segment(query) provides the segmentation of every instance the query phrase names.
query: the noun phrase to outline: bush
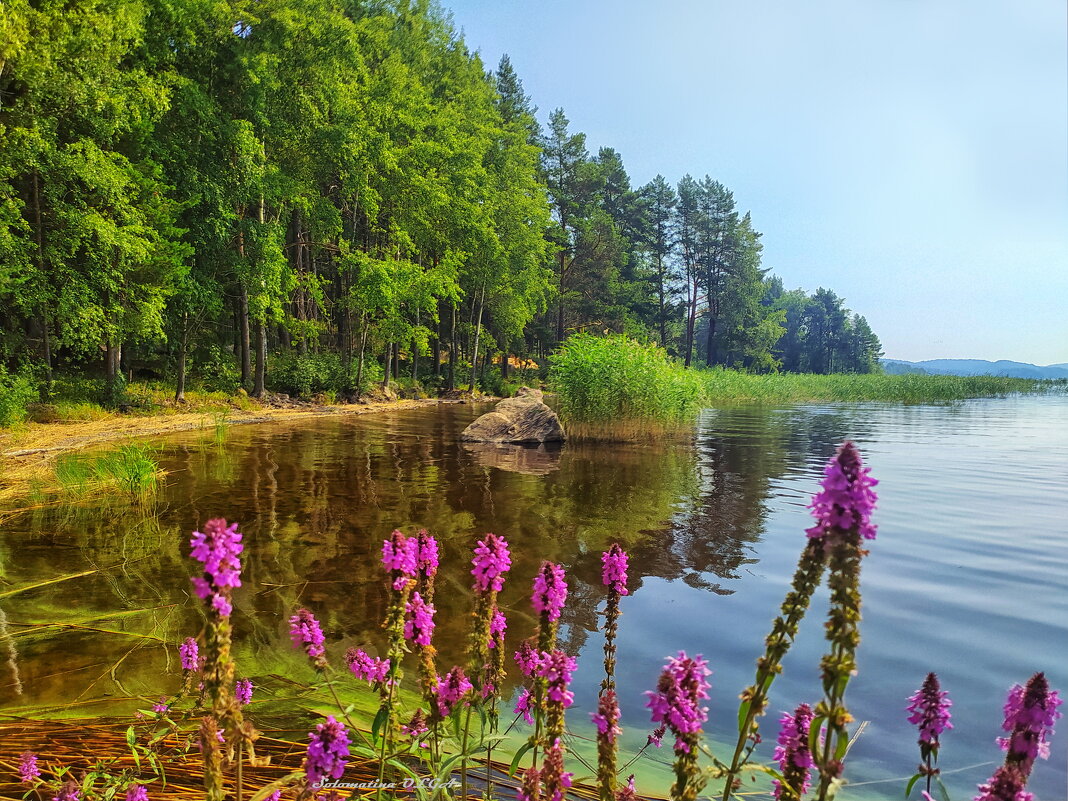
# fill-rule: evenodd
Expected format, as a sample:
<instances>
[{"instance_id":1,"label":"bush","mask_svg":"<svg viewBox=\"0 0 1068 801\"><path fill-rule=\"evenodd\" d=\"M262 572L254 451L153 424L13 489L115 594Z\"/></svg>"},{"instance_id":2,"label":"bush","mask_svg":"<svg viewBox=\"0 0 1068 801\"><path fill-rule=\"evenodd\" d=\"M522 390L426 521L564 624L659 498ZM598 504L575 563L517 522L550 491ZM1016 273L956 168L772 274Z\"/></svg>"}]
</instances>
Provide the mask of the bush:
<instances>
[{"instance_id":1,"label":"bush","mask_svg":"<svg viewBox=\"0 0 1068 801\"><path fill-rule=\"evenodd\" d=\"M9 373L4 367L0 365L0 427L9 427L24 422L28 416L27 407L38 399L38 390L35 381L27 375L20 373Z\"/></svg>"},{"instance_id":2,"label":"bush","mask_svg":"<svg viewBox=\"0 0 1068 801\"><path fill-rule=\"evenodd\" d=\"M646 345L622 335L598 337L583 333L570 337L553 356L549 372L549 388L556 393L560 414L572 435L611 439L632 439L663 434L689 426L706 400L705 383L699 374L671 361L664 350L654 345Z\"/></svg>"},{"instance_id":3,"label":"bush","mask_svg":"<svg viewBox=\"0 0 1068 801\"><path fill-rule=\"evenodd\" d=\"M349 370L345 370L344 360L336 353L317 354L282 354L275 356L268 361L267 385L269 389L308 399L317 394L332 394L336 397L347 397L356 394L357 361L353 360ZM364 365L361 392L366 393L375 382L382 380L382 367L372 359L366 359Z\"/></svg>"}]
</instances>

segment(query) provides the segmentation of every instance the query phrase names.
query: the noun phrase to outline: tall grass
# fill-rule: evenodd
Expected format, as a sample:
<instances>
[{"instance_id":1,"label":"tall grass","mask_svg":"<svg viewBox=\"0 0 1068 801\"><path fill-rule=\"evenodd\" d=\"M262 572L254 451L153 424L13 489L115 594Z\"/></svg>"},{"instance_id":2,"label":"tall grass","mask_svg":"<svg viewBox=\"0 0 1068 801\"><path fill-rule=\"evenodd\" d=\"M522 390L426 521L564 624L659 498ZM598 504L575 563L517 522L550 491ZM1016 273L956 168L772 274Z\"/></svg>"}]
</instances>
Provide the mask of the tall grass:
<instances>
[{"instance_id":1,"label":"tall grass","mask_svg":"<svg viewBox=\"0 0 1068 801\"><path fill-rule=\"evenodd\" d=\"M117 488L132 500L145 501L153 497L160 484L162 476L151 446L143 444L129 444L99 455L89 456L78 454L67 455L57 460L54 469L57 482L65 495L76 497L84 497Z\"/></svg>"},{"instance_id":2,"label":"tall grass","mask_svg":"<svg viewBox=\"0 0 1068 801\"><path fill-rule=\"evenodd\" d=\"M704 379L698 372L685 370L670 360L662 349L652 345L645 345L622 335L598 337L587 334L576 334L568 339L553 356L549 374L550 389L556 394L559 411L567 426L569 437L617 440L651 438L668 434L686 427L705 403L706 392Z\"/></svg>"},{"instance_id":3,"label":"tall grass","mask_svg":"<svg viewBox=\"0 0 1068 801\"><path fill-rule=\"evenodd\" d=\"M657 346L642 344L621 335L598 337L579 333L566 341L552 358L549 374L549 387L557 396L558 409L570 437L579 439L630 440L651 439L685 430L702 407L739 403L784 404L810 402L854 402L875 401L899 403L948 402L1021 393L1066 392L1068 382L988 376L849 374L755 374L729 369L686 369Z\"/></svg>"}]
</instances>

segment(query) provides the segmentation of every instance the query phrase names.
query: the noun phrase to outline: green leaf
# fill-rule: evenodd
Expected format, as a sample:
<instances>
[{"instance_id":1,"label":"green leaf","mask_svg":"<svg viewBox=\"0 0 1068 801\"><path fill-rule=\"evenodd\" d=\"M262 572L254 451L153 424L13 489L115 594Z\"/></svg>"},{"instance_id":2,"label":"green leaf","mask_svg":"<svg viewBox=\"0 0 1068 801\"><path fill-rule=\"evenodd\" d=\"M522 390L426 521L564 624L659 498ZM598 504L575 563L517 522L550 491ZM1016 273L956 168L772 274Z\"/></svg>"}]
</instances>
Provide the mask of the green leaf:
<instances>
[{"instance_id":1,"label":"green leaf","mask_svg":"<svg viewBox=\"0 0 1068 801\"><path fill-rule=\"evenodd\" d=\"M751 700L746 700L741 703L738 712L738 729L739 733L748 733L744 729L751 705Z\"/></svg>"},{"instance_id":2,"label":"green leaf","mask_svg":"<svg viewBox=\"0 0 1068 801\"><path fill-rule=\"evenodd\" d=\"M942 801L951 801L951 799L947 789L941 779L941 777L936 775L935 778L936 784L937 784Z\"/></svg>"},{"instance_id":3,"label":"green leaf","mask_svg":"<svg viewBox=\"0 0 1068 801\"><path fill-rule=\"evenodd\" d=\"M373 741L377 743L381 738L383 730L388 724L390 714L390 710L389 706L383 705L379 709L372 723L371 733Z\"/></svg>"},{"instance_id":4,"label":"green leaf","mask_svg":"<svg viewBox=\"0 0 1068 801\"><path fill-rule=\"evenodd\" d=\"M917 773L910 780L907 785L905 794L906 798L908 798L917 781L922 778L923 774Z\"/></svg>"},{"instance_id":5,"label":"green leaf","mask_svg":"<svg viewBox=\"0 0 1068 801\"><path fill-rule=\"evenodd\" d=\"M520 762L524 755L533 747L532 743L528 741L519 748L511 761L508 771L508 776L515 776L517 770Z\"/></svg>"}]
</instances>

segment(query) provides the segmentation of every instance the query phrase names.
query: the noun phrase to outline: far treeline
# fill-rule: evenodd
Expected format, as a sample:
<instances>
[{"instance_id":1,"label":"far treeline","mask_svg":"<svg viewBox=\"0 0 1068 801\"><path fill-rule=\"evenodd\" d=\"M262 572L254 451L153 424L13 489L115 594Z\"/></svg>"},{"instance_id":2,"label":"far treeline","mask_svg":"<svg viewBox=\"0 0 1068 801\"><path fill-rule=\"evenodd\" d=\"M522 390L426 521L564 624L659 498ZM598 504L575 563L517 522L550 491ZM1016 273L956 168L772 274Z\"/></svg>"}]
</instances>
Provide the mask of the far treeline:
<instances>
[{"instance_id":1,"label":"far treeline","mask_svg":"<svg viewBox=\"0 0 1068 801\"><path fill-rule=\"evenodd\" d=\"M20 380L46 398L64 381L96 379L106 397L120 398L129 377L173 381L177 402L189 385L216 390L331 392L349 398L390 377L437 390L483 387L499 393L513 368L545 367L545 357L573 332L616 332L661 345L686 364L722 365L754 371L869 372L877 370L881 344L866 322L830 290L788 291L761 266L761 235L725 185L709 177L632 186L619 153L606 147L593 154L559 109L543 130L507 56L490 72L430 0L74 0L61 4L6 0L0 20L0 386Z\"/></svg>"}]
</instances>

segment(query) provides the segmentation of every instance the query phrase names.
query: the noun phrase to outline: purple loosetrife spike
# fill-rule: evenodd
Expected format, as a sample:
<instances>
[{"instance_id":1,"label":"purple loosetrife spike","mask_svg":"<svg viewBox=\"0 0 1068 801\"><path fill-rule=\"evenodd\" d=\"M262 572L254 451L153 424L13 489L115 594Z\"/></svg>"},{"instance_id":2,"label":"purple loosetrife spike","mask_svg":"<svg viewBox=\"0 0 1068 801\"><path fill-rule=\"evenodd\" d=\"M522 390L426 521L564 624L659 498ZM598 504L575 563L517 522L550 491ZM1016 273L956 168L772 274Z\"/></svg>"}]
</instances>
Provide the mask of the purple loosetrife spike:
<instances>
[{"instance_id":1,"label":"purple loosetrife spike","mask_svg":"<svg viewBox=\"0 0 1068 801\"><path fill-rule=\"evenodd\" d=\"M437 701L438 711L441 718L446 718L461 700L467 698L472 689L472 684L461 668L455 667L444 676L439 676L437 692Z\"/></svg>"},{"instance_id":2,"label":"purple loosetrife spike","mask_svg":"<svg viewBox=\"0 0 1068 801\"><path fill-rule=\"evenodd\" d=\"M666 724L675 735L675 782L671 789L672 798L678 801L694 801L703 784L697 762L697 748L703 722L707 720L708 707L700 706L700 700L708 698L709 685L705 677L711 673L701 655L691 658L681 650L677 657L669 658L661 675L655 692L647 692L653 722Z\"/></svg>"},{"instance_id":3,"label":"purple loosetrife spike","mask_svg":"<svg viewBox=\"0 0 1068 801\"><path fill-rule=\"evenodd\" d=\"M225 793L222 782L223 757L215 733L225 731L234 745L242 743L247 746L250 758L255 759L253 743L258 736L254 728L244 721L240 706L233 698L234 664L231 654L232 629L229 617L232 611L232 589L241 586L239 557L243 550L242 536L236 523L229 524L222 518L207 520L202 531L194 531L190 540L191 555L202 564L202 574L191 578L195 592L203 601L208 624L204 643L203 690L208 699L214 726L201 728L200 748L203 756L205 793L208 801L222 801Z\"/></svg>"},{"instance_id":4,"label":"purple loosetrife spike","mask_svg":"<svg viewBox=\"0 0 1068 801\"><path fill-rule=\"evenodd\" d=\"M325 654L325 638L320 625L314 614L305 608L301 608L290 619L290 635L293 646L304 651L315 668L319 670L325 669L327 665Z\"/></svg>"},{"instance_id":5,"label":"purple loosetrife spike","mask_svg":"<svg viewBox=\"0 0 1068 801\"><path fill-rule=\"evenodd\" d=\"M1010 734L997 740L999 745L1007 753L1005 764L1017 766L1026 779L1036 758L1049 759L1049 737L1054 733L1053 724L1062 715L1058 709L1062 702L1057 691L1051 691L1044 673L1039 672L1033 675L1024 688L1016 684L1010 691L1004 708L1005 718L1002 729Z\"/></svg>"},{"instance_id":6,"label":"purple loosetrife spike","mask_svg":"<svg viewBox=\"0 0 1068 801\"><path fill-rule=\"evenodd\" d=\"M821 661L821 669L824 697L816 707L815 717L821 723L826 720L826 734L820 737L813 755L819 774L818 800L826 801L842 772L843 765L838 755L843 754L849 737L847 726L853 719L845 705L844 696L851 677L856 674L856 650L860 640L859 624L861 617L860 571L862 558L867 552L862 546L863 540L875 538L875 527L869 519L877 498L872 488L875 484L853 443L846 441L828 463L820 492L811 505L818 524L807 532L814 541L822 542L828 554L829 585L831 603L825 628L830 648Z\"/></svg>"},{"instance_id":7,"label":"purple loosetrife spike","mask_svg":"<svg viewBox=\"0 0 1068 801\"><path fill-rule=\"evenodd\" d=\"M349 754L349 737L345 726L332 716L328 716L325 722L317 724L316 729L309 733L309 742L305 767L308 785L313 785L319 782L325 777L340 779L343 774Z\"/></svg>"},{"instance_id":8,"label":"purple loosetrife spike","mask_svg":"<svg viewBox=\"0 0 1068 801\"><path fill-rule=\"evenodd\" d=\"M189 636L179 647L179 652L182 671L195 671L199 669L199 649L197 641L193 638Z\"/></svg>"},{"instance_id":9,"label":"purple loosetrife spike","mask_svg":"<svg viewBox=\"0 0 1068 801\"><path fill-rule=\"evenodd\" d=\"M517 793L517 801L542 801L541 788L540 772L536 767L531 767L524 771L523 775L522 784Z\"/></svg>"},{"instance_id":10,"label":"purple loosetrife spike","mask_svg":"<svg viewBox=\"0 0 1068 801\"><path fill-rule=\"evenodd\" d=\"M417 575L418 549L418 539L407 537L398 530L394 530L390 539L383 541L382 556L383 563L387 570L395 574L401 574L413 578Z\"/></svg>"},{"instance_id":11,"label":"purple loosetrife spike","mask_svg":"<svg viewBox=\"0 0 1068 801\"><path fill-rule=\"evenodd\" d=\"M245 706L251 703L254 690L254 683L249 679L242 679L237 682L235 686L235 698L241 705Z\"/></svg>"},{"instance_id":12,"label":"purple loosetrife spike","mask_svg":"<svg viewBox=\"0 0 1068 801\"><path fill-rule=\"evenodd\" d=\"M626 584L627 580L628 558L627 554L618 543L612 545L608 551L602 554L602 580L604 585L611 588L620 595L628 595Z\"/></svg>"},{"instance_id":13,"label":"purple loosetrife spike","mask_svg":"<svg viewBox=\"0 0 1068 801\"><path fill-rule=\"evenodd\" d=\"M940 745L939 738L942 732L952 727L949 709L952 704L946 691L942 691L936 674L932 672L927 675L921 688L909 699L910 703L906 710L912 714L907 718L909 722L919 727L919 743L921 755L921 764L917 771L926 777L926 791L930 792L931 779L940 772L935 766Z\"/></svg>"},{"instance_id":14,"label":"purple loosetrife spike","mask_svg":"<svg viewBox=\"0 0 1068 801\"><path fill-rule=\"evenodd\" d=\"M491 591L498 592L503 588L504 578L504 573L508 571L511 565L510 554L506 540L491 533L487 533L483 540L479 540L474 552L472 575L475 577L475 591L481 593L485 593Z\"/></svg>"},{"instance_id":15,"label":"purple loosetrife spike","mask_svg":"<svg viewBox=\"0 0 1068 801\"><path fill-rule=\"evenodd\" d=\"M554 738L546 750L544 760L540 770L544 801L563 801L566 795L567 789L571 787L573 774L564 771L564 749L560 738Z\"/></svg>"},{"instance_id":16,"label":"purple loosetrife spike","mask_svg":"<svg viewBox=\"0 0 1068 801\"><path fill-rule=\"evenodd\" d=\"M62 785L52 800L53 801L79 801L80 797L80 785L71 778Z\"/></svg>"},{"instance_id":17,"label":"purple loosetrife spike","mask_svg":"<svg viewBox=\"0 0 1068 801\"><path fill-rule=\"evenodd\" d=\"M420 646L430 646L435 625L434 621L435 607L426 603L419 592L413 592L406 608L406 619L404 627L404 637Z\"/></svg>"},{"instance_id":18,"label":"purple loosetrife spike","mask_svg":"<svg viewBox=\"0 0 1068 801\"><path fill-rule=\"evenodd\" d=\"M125 795L125 801L148 801L149 799L147 790L143 785L136 784L129 785Z\"/></svg>"},{"instance_id":19,"label":"purple loosetrife spike","mask_svg":"<svg viewBox=\"0 0 1068 801\"><path fill-rule=\"evenodd\" d=\"M27 751L22 753L18 764L18 772L21 783L30 784L40 777L41 773L38 763L38 758L35 753Z\"/></svg>"},{"instance_id":20,"label":"purple loosetrife spike","mask_svg":"<svg viewBox=\"0 0 1068 801\"><path fill-rule=\"evenodd\" d=\"M810 777L810 770L814 765L809 747L809 731L813 716L811 708L806 704L800 704L793 714L783 715L780 719L781 728L773 758L778 762L783 781L773 780L774 798L778 801L788 801L802 798L809 789Z\"/></svg>"},{"instance_id":21,"label":"purple loosetrife spike","mask_svg":"<svg viewBox=\"0 0 1068 801\"><path fill-rule=\"evenodd\" d=\"M382 683L386 681L390 666L389 660L376 658L369 655L361 649L350 648L347 652L345 657L347 666L354 676L372 683Z\"/></svg>"},{"instance_id":22,"label":"purple loosetrife spike","mask_svg":"<svg viewBox=\"0 0 1068 801\"><path fill-rule=\"evenodd\" d=\"M608 689L601 693L598 700L598 709L596 713L591 713L591 719L597 729L597 748L598 752L597 769L597 780L601 801L613 801L616 793L617 749L617 738L623 732L619 725L620 712L615 690Z\"/></svg>"},{"instance_id":23,"label":"purple loosetrife spike","mask_svg":"<svg viewBox=\"0 0 1068 801\"><path fill-rule=\"evenodd\" d=\"M534 580L533 592L531 600L535 611L542 615L550 621L557 621L566 602L568 585L565 580L565 574L563 568L559 565L545 561Z\"/></svg>"}]
</instances>

